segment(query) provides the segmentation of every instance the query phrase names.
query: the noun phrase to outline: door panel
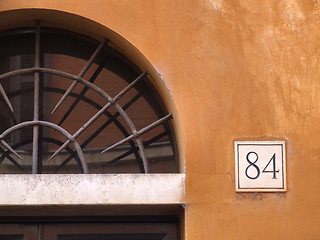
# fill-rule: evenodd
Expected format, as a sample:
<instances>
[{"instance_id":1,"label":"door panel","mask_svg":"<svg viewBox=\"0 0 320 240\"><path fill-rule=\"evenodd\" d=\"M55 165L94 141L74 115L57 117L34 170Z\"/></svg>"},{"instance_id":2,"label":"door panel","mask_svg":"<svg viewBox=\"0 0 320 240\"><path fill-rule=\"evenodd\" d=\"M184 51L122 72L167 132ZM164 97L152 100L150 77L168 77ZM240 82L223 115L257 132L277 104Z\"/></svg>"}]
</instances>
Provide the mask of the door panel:
<instances>
[{"instance_id":1,"label":"door panel","mask_svg":"<svg viewBox=\"0 0 320 240\"><path fill-rule=\"evenodd\" d=\"M122 223L112 224L105 224L101 223L95 224L80 224L82 223L74 224L67 223L65 224L36 224L32 225L28 224L4 224L0 225L0 240L177 240L178 236L177 225L174 223L142 223L126 224Z\"/></svg>"},{"instance_id":2,"label":"door panel","mask_svg":"<svg viewBox=\"0 0 320 240\"><path fill-rule=\"evenodd\" d=\"M32 224L33 225L27 224L1 224L0 227L0 240L37 240L38 232L38 225Z\"/></svg>"},{"instance_id":3,"label":"door panel","mask_svg":"<svg viewBox=\"0 0 320 240\"><path fill-rule=\"evenodd\" d=\"M162 239L171 240L177 240L177 229L175 224L124 224L121 223L117 224L67 224L45 225L44 228L44 240L164 240Z\"/></svg>"},{"instance_id":4,"label":"door panel","mask_svg":"<svg viewBox=\"0 0 320 240\"><path fill-rule=\"evenodd\" d=\"M0 239L3 240L23 240L23 235L4 235L0 234Z\"/></svg>"}]
</instances>

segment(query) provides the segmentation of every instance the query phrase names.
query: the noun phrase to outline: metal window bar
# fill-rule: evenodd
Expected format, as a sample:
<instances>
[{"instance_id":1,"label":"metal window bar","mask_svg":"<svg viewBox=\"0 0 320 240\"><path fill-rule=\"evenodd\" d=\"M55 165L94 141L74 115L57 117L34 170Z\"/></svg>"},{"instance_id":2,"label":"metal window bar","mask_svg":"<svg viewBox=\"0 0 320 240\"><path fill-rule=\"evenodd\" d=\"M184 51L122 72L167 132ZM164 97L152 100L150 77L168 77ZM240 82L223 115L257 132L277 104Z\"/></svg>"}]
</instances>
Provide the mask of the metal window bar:
<instances>
[{"instance_id":1,"label":"metal window bar","mask_svg":"<svg viewBox=\"0 0 320 240\"><path fill-rule=\"evenodd\" d=\"M92 140L96 137L108 126L112 123L115 123L116 125L126 138L129 134L125 128L117 119L120 115L118 112L113 115L112 115L107 111L103 112L109 119L103 124L80 145L81 149L85 148ZM144 171L143 167L144 166L140 164L141 160L139 153L138 155L138 150L136 146L133 141L129 141L129 143L131 147L131 153L134 153L139 165L142 172ZM126 104L123 108L125 110L129 107L141 97L141 94L139 93ZM70 155L69 157L65 159L61 165L64 165L68 163L73 157ZM59 165L55 171L56 173L61 167ZM83 97L82 97L84 101L88 101L89 100ZM102 107L96 106L95 107L99 109Z\"/></svg>"},{"instance_id":2,"label":"metal window bar","mask_svg":"<svg viewBox=\"0 0 320 240\"><path fill-rule=\"evenodd\" d=\"M89 173L86 161L85 160L84 155L82 151L78 142L73 138L71 134L61 127L53 123L44 121L27 121L18 124L6 130L1 134L0 135L0 139L4 138L9 134L21 128L31 126L39 125L48 127L53 129L59 132L66 137L71 140L71 142L73 145L77 153L81 163L83 169L83 173ZM8 145L7 149L11 151L16 152Z\"/></svg>"},{"instance_id":3,"label":"metal window bar","mask_svg":"<svg viewBox=\"0 0 320 240\"><path fill-rule=\"evenodd\" d=\"M82 96L84 96L89 89L88 87L84 87L77 98L76 98L72 104L63 116L61 120L59 121L58 125L61 126L61 124L65 121L75 108L80 101ZM103 61L96 70L90 79L89 82L93 83L97 78L99 74L100 74L104 67L106 60L105 58Z\"/></svg>"},{"instance_id":4,"label":"metal window bar","mask_svg":"<svg viewBox=\"0 0 320 240\"><path fill-rule=\"evenodd\" d=\"M172 114L169 114L164 117L158 120L142 129L136 132L135 132L126 138L118 142L102 151L101 153L104 153L111 150L124 143L134 138L138 138L141 135L149 131L163 123L168 120L172 118Z\"/></svg>"},{"instance_id":5,"label":"metal window bar","mask_svg":"<svg viewBox=\"0 0 320 240\"><path fill-rule=\"evenodd\" d=\"M136 146L135 149L131 149L117 157L110 161L106 164L107 166L112 164L128 156L133 153L136 149L138 149ZM163 132L149 140L144 143L144 147L146 147L150 145L155 142L164 137L168 134L167 132Z\"/></svg>"},{"instance_id":6,"label":"metal window bar","mask_svg":"<svg viewBox=\"0 0 320 240\"><path fill-rule=\"evenodd\" d=\"M2 154L0 160L0 165L4 160L6 158L10 159L8 160L10 161L22 171L22 172L27 173L22 166L9 155L9 151L6 151L0 147L0 151Z\"/></svg>"},{"instance_id":7,"label":"metal window bar","mask_svg":"<svg viewBox=\"0 0 320 240\"><path fill-rule=\"evenodd\" d=\"M118 112L113 115L111 114L107 111L106 112L105 110L104 115L108 117L108 120L101 126L81 144L81 149L85 148L90 142L102 132L102 130L112 123L114 123L119 129L123 134L126 138L129 134L125 128L117 119L120 115ZM103 107L102 106L90 99L75 93L71 92L69 96L74 98L79 99L89 104L97 109L101 109ZM123 107L124 111L128 108L133 104L142 96L142 91L135 96L126 104ZM139 163L142 172L143 172L143 168L140 164L141 159L139 154L138 154L136 146L133 141L129 141L131 148L135 150L134 151L135 156ZM19 90L15 92L10 93L9 96L11 98L34 90L32 89L22 89L24 90ZM49 87L44 87L44 91L50 92L63 93L63 90L61 89ZM68 163L73 157L74 156L70 156L62 163ZM15 149L15 147L12 148Z\"/></svg>"},{"instance_id":8,"label":"metal window bar","mask_svg":"<svg viewBox=\"0 0 320 240\"><path fill-rule=\"evenodd\" d=\"M81 127L79 129L76 133L73 134L73 138L77 138L82 133L101 115L112 105L115 105L118 100L126 93L139 81L145 77L148 73L147 71L143 73L132 82L117 95L112 99L103 107L93 116ZM48 159L50 160L53 158L63 150L70 142L70 140L68 140Z\"/></svg>"},{"instance_id":9,"label":"metal window bar","mask_svg":"<svg viewBox=\"0 0 320 240\"><path fill-rule=\"evenodd\" d=\"M27 171L9 155L11 153L8 151L6 151L1 148L0 147L0 151L2 154L0 158L0 164L5 160L3 159L7 158L15 165L24 173L27 173ZM39 140L50 143L52 143L56 145L60 146L64 143L56 139L45 137L44 137ZM74 150L68 146L66 149L71 155L72 153L72 158L76 158L75 159L81 170L82 170L82 168L80 160L77 155L76 152L72 151ZM16 149L24 145L29 144L33 142L33 139L27 139L25 140L20 142L12 146L13 149Z\"/></svg>"},{"instance_id":10,"label":"metal window bar","mask_svg":"<svg viewBox=\"0 0 320 240\"><path fill-rule=\"evenodd\" d=\"M13 122L13 124L17 124L18 122L14 114L14 111L11 111L11 110L8 106L4 99L0 99L1 102L4 103L4 104L6 108L6 110L10 117ZM7 97L10 98L9 94Z\"/></svg>"},{"instance_id":11,"label":"metal window bar","mask_svg":"<svg viewBox=\"0 0 320 240\"><path fill-rule=\"evenodd\" d=\"M32 157L33 161L32 168L32 172L33 174L37 174L39 169L39 154L38 149L39 145L39 126L34 124L33 129L33 144L32 151L33 149ZM40 80L40 74L39 72L35 72L34 81L34 116L33 121L35 122L39 120L39 102ZM40 66L40 22L38 19L36 22L36 29L35 50L35 68L39 68Z\"/></svg>"},{"instance_id":12,"label":"metal window bar","mask_svg":"<svg viewBox=\"0 0 320 240\"><path fill-rule=\"evenodd\" d=\"M90 58L89 60L79 74L78 77L82 78L88 70L93 63L96 57L102 49L105 44L106 44L108 40L106 39L103 40L105 41L102 41L96 50ZM58 102L52 111L51 114L53 114L66 98L69 94L76 86L78 82L76 81L74 81L66 91L59 101Z\"/></svg>"},{"instance_id":13,"label":"metal window bar","mask_svg":"<svg viewBox=\"0 0 320 240\"><path fill-rule=\"evenodd\" d=\"M14 110L10 101L6 93L5 92L5 91L2 85L0 83L0 92L3 98L6 103L8 108L9 108L11 112L14 112Z\"/></svg>"},{"instance_id":14,"label":"metal window bar","mask_svg":"<svg viewBox=\"0 0 320 240\"><path fill-rule=\"evenodd\" d=\"M34 174L38 173L38 169L39 163L38 159L39 155L38 149L39 137L39 125L50 127L58 131L67 137L69 139L49 158L51 159L56 155L70 143L73 143L81 163L83 169L83 173L88 173L88 169L80 146L75 139L77 137L102 114L103 114L112 104L128 125L132 133L131 135L102 151L103 153L112 149L128 141L135 139L143 164L143 172L148 173L148 164L143 144L140 136L168 120L172 118L172 114L169 114L142 129L137 131L133 123L122 107L116 102L120 98L136 84L140 80L146 76L149 72L144 72L119 93L115 98L111 98L107 93L92 83L83 79L84 74L85 74L94 61L97 55L108 40L104 40L98 47L78 76L68 73L62 71L45 68L40 67L40 21L36 21L35 59L35 66L32 68L16 70L0 75L0 80L22 74L33 73L35 77L34 92L34 117L33 121L20 123L4 131L0 136L0 142L6 149L17 157L21 159L21 156L4 141L4 137L8 134L22 127L33 126L33 158L32 173ZM53 112L58 108L63 101L70 93L76 85L78 83L82 83L85 87L94 91L100 95L109 102L102 108L88 121L73 135L70 134L62 128L55 124L39 120L39 99L40 77L40 73L47 73L63 77L67 79L73 80L73 82L64 94L54 109ZM1 85L0 92L8 107L13 109L7 95Z\"/></svg>"}]
</instances>

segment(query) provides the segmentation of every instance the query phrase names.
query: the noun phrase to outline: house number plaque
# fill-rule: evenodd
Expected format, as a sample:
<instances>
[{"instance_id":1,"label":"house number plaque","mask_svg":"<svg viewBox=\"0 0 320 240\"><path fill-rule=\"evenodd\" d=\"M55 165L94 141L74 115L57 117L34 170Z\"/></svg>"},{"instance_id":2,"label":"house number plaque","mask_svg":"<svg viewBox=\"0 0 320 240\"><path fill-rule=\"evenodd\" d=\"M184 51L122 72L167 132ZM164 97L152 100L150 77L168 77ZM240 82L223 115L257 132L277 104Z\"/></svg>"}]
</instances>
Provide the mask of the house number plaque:
<instances>
[{"instance_id":1,"label":"house number plaque","mask_svg":"<svg viewBox=\"0 0 320 240\"><path fill-rule=\"evenodd\" d=\"M281 192L286 191L286 168L285 145L285 141L234 141L235 153L235 164L236 192Z\"/></svg>"}]
</instances>

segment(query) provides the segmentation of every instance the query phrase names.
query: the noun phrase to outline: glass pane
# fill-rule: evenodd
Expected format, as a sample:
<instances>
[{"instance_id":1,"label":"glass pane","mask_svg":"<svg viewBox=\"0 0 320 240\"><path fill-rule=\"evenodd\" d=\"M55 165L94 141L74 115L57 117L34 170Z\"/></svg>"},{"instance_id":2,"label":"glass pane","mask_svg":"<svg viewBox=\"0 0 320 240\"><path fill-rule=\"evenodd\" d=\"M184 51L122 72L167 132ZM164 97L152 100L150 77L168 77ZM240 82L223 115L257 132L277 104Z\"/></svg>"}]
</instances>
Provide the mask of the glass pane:
<instances>
[{"instance_id":1,"label":"glass pane","mask_svg":"<svg viewBox=\"0 0 320 240\"><path fill-rule=\"evenodd\" d=\"M1 33L0 36L0 82L4 92L0 97L0 130L3 140L0 150L0 173L32 173L32 166L37 166L37 173L84 173L88 168L88 173L138 173L146 171L146 164L143 160L145 154L149 166L148 171L152 173L165 173L178 172L177 154L171 120L166 120L140 135L136 135L115 148L105 153L100 152L116 143L153 124L161 118L168 115L158 95L147 76L127 89L128 85L141 75L141 71L131 62L121 54L105 45L92 63L88 65L89 60L98 47L99 43L83 36L53 29L42 29L40 33L40 65L42 70L38 73L31 69L35 66L35 29ZM114 98L125 89L126 93L114 103L110 105L110 99ZM35 90L36 73L40 75L39 90ZM73 83L74 86L68 95L63 96ZM14 73L9 77L2 77L9 72ZM74 81L76 77L81 77L80 82ZM23 73L20 69L26 69Z\"/></svg>"}]
</instances>

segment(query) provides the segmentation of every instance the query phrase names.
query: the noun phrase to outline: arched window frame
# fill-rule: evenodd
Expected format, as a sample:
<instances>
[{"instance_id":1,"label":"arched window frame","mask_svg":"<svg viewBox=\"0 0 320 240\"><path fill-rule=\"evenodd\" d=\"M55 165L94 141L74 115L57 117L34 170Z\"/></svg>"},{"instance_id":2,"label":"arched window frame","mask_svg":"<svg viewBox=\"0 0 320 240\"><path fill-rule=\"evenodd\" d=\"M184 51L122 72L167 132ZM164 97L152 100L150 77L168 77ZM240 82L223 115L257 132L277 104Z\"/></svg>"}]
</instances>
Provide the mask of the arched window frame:
<instances>
[{"instance_id":1,"label":"arched window frame","mask_svg":"<svg viewBox=\"0 0 320 240\"><path fill-rule=\"evenodd\" d=\"M62 175L4 175L0 176L0 190L2 193L0 196L0 206L33 206L56 205L93 205L106 204L110 205L115 204L127 205L136 204L185 204L184 196L185 192L184 188L185 184L185 174L181 173L175 174L128 174L120 175L108 174L86 175L70 174Z\"/></svg>"},{"instance_id":2,"label":"arched window frame","mask_svg":"<svg viewBox=\"0 0 320 240\"><path fill-rule=\"evenodd\" d=\"M33 151L32 156L33 161L32 166L32 174L39 174L39 161L38 157L39 153L38 145L39 141L39 126L45 126L54 129L67 137L67 139L49 159L53 158L72 143L75 149L83 173L88 173L88 168L82 152L82 148L77 141L76 138L84 131L99 117L105 113L110 106L113 106L125 121L130 129L130 133L126 133L128 136L116 143L104 149L102 153L106 152L126 142L130 142L132 150L127 153L135 153L137 160L141 159L142 173L148 173L148 163L144 147L147 143L143 143L140 137L145 133L162 124L171 120L173 115L170 113L163 116L157 120L141 129L137 129L127 114L117 101L138 83L148 75L148 71L143 72L118 93L115 97L111 97L110 95L90 81L85 80L83 77L95 60L100 51L101 52L108 40L104 39L99 45L81 71L78 75L72 74L58 70L42 67L40 65L40 21L37 21L35 35L35 63L33 67L16 70L6 73L0 75L0 81L14 76L25 74L34 74L34 115L32 120L19 123L4 131L0 136L0 143L7 149L2 156L7 157L17 166L23 168L9 155L12 154L21 159L23 158L5 141L5 137L12 132L24 127L33 126L33 143L32 147ZM58 102L52 112L53 114L65 99L70 95L77 84L80 83L88 89L92 90L106 100L107 104L105 105L85 123L73 134L71 134L59 125L44 121L39 118L39 96L40 74L46 73L62 77L73 81ZM13 112L13 107L2 85L0 83L0 92L3 99L6 104L7 108ZM132 141L134 138L136 146ZM139 149L139 154L135 149Z\"/></svg>"}]
</instances>

